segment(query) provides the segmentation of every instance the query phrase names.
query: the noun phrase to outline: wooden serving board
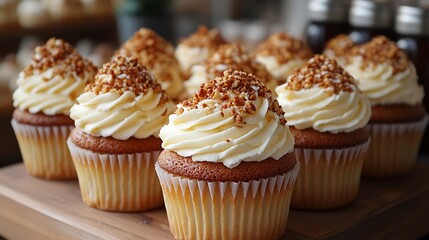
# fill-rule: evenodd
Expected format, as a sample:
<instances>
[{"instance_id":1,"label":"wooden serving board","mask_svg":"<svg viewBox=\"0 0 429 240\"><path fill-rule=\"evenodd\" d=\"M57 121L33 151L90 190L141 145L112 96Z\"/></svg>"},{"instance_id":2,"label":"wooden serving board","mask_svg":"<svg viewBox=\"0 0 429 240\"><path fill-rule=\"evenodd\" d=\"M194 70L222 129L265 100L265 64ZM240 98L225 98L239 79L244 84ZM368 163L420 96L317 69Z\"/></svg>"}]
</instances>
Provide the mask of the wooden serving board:
<instances>
[{"instance_id":1,"label":"wooden serving board","mask_svg":"<svg viewBox=\"0 0 429 240\"><path fill-rule=\"evenodd\" d=\"M0 170L0 235L8 239L153 239L160 240L173 238L169 231L168 223L164 208L140 213L116 213L100 211L87 206L82 202L77 181L66 182L58 181L47 181L31 177L26 172L22 164L16 164ZM331 211L291 211L288 222L288 229L283 239L415 239L429 233L429 163L419 163L414 172L411 176L397 180L364 180L357 200L349 206Z\"/></svg>"}]
</instances>

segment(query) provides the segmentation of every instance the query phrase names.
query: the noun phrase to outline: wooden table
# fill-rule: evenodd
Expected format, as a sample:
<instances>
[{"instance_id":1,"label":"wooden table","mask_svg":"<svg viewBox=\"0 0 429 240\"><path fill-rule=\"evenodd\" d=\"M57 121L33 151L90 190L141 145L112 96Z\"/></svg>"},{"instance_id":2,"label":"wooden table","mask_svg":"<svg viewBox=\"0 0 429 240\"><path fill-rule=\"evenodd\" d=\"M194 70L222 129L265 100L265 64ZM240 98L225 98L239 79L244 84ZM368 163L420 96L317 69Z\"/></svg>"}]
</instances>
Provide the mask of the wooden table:
<instances>
[{"instance_id":1,"label":"wooden table","mask_svg":"<svg viewBox=\"0 0 429 240\"><path fill-rule=\"evenodd\" d=\"M77 182L45 181L28 176L22 164L16 164L0 170L0 235L12 239L148 239L172 239L169 229L164 208L146 212L129 214L105 212L87 207L81 200ZM429 163L420 163L411 176L397 180L364 180L358 198L352 205L332 211L291 211L288 222L288 229L283 239L415 239L429 232Z\"/></svg>"}]
</instances>

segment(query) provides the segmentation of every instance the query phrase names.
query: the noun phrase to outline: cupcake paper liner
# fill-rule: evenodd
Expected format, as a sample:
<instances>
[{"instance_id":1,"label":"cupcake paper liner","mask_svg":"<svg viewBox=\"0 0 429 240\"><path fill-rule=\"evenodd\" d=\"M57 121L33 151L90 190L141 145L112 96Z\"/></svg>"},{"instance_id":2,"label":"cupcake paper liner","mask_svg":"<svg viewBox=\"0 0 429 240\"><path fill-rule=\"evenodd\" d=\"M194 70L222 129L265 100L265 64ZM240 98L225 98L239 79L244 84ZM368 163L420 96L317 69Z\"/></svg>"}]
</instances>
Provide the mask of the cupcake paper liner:
<instances>
[{"instance_id":1,"label":"cupcake paper liner","mask_svg":"<svg viewBox=\"0 0 429 240\"><path fill-rule=\"evenodd\" d=\"M166 209L171 232L176 239L276 239L282 236L286 229L290 201L293 187L300 166L299 162L289 173L272 177L244 182L211 182L175 176L164 170L156 163L155 168L160 181L164 196Z\"/></svg>"},{"instance_id":2,"label":"cupcake paper liner","mask_svg":"<svg viewBox=\"0 0 429 240\"><path fill-rule=\"evenodd\" d=\"M19 122L13 119L11 123L18 141L25 167L30 175L46 179L55 179L59 180L72 179L76 179L76 173L66 142L70 132L74 127L73 125L57 126L39 126L19 123Z\"/></svg>"},{"instance_id":3,"label":"cupcake paper liner","mask_svg":"<svg viewBox=\"0 0 429 240\"><path fill-rule=\"evenodd\" d=\"M329 209L339 207L350 203L356 198L359 187L362 168L368 146L370 141L369 140L363 144L357 146L339 149L317 149L295 148L295 153L297 160L301 162L301 170L296 181L291 203L292 208L315 210Z\"/></svg>"},{"instance_id":4,"label":"cupcake paper liner","mask_svg":"<svg viewBox=\"0 0 429 240\"><path fill-rule=\"evenodd\" d=\"M412 171L416 163L420 144L428 122L428 116L425 116L422 120L414 122L404 123L394 123L390 124L386 123L378 124L369 124L369 128L372 141L367 154L363 169L363 176L367 177L386 178L400 176L408 174Z\"/></svg>"},{"instance_id":5,"label":"cupcake paper liner","mask_svg":"<svg viewBox=\"0 0 429 240\"><path fill-rule=\"evenodd\" d=\"M148 152L129 154L102 154L78 147L69 139L67 143L75 165L78 177L82 198L85 203L90 206L98 209L110 211L129 212L141 211L155 208L163 205L163 200L161 188L155 172L154 165L161 151Z\"/></svg>"}]
</instances>

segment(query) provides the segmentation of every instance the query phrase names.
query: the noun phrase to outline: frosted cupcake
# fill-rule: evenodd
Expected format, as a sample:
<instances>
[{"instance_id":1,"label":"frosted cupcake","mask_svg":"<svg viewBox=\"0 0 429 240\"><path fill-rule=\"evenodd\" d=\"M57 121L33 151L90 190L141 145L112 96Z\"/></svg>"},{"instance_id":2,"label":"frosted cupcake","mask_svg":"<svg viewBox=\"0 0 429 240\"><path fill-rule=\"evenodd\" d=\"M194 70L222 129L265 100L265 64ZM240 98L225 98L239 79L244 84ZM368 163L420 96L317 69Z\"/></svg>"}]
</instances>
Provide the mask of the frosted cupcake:
<instances>
[{"instance_id":1,"label":"frosted cupcake","mask_svg":"<svg viewBox=\"0 0 429 240\"><path fill-rule=\"evenodd\" d=\"M174 47L169 43L151 30L143 28L133 34L135 35L125 42L117 52L115 56L121 55L131 57L129 56L137 57L140 63L144 65L156 78L158 82L167 93L170 98L174 100L178 99L183 91L183 77L181 73L180 66L174 55Z\"/></svg>"},{"instance_id":2,"label":"frosted cupcake","mask_svg":"<svg viewBox=\"0 0 429 240\"><path fill-rule=\"evenodd\" d=\"M187 38L183 39L178 45L175 52L175 55L180 64L182 72L188 77L189 77L192 66L203 64L210 54L214 51L220 46L226 43L222 37L218 29L213 29L209 30L204 26L200 26L196 32Z\"/></svg>"},{"instance_id":3,"label":"frosted cupcake","mask_svg":"<svg viewBox=\"0 0 429 240\"><path fill-rule=\"evenodd\" d=\"M247 72L253 74L273 92L277 84L275 80L262 64L257 63L245 49L242 45L232 43L230 44L222 45L218 50L211 54L207 60L201 65L197 65L192 68L192 74L189 80L185 82L185 86L188 96L193 96L194 93L198 91L201 85L216 77L221 77L225 70L230 69Z\"/></svg>"},{"instance_id":4,"label":"frosted cupcake","mask_svg":"<svg viewBox=\"0 0 429 240\"><path fill-rule=\"evenodd\" d=\"M323 53L326 57L334 59L338 62L343 68L346 62L346 56L350 51L353 47L357 45L348 35L344 34L341 34L331 39L327 42Z\"/></svg>"},{"instance_id":5,"label":"frosted cupcake","mask_svg":"<svg viewBox=\"0 0 429 240\"><path fill-rule=\"evenodd\" d=\"M273 75L279 84L283 84L292 72L299 67L303 66L306 62L313 54L309 47L302 41L292 37L283 32L279 32L272 35L258 46L256 52L256 61L264 65L269 72Z\"/></svg>"},{"instance_id":6,"label":"frosted cupcake","mask_svg":"<svg viewBox=\"0 0 429 240\"><path fill-rule=\"evenodd\" d=\"M369 143L369 134L365 127L371 116L371 107L368 98L361 93L352 77L333 60L321 55L316 55L303 66L290 75L286 83L276 88L278 95L278 100L285 112L285 117L295 140L295 152L297 160L301 163L301 171L298 176L291 202L292 207L304 209L327 209L339 207L351 203L356 197L358 192L361 173L366 151Z\"/></svg>"},{"instance_id":7,"label":"frosted cupcake","mask_svg":"<svg viewBox=\"0 0 429 240\"><path fill-rule=\"evenodd\" d=\"M346 68L359 82L359 86L363 92L370 99L372 107L372 114L370 122L371 143L363 171L364 176L379 177L394 177L410 173L415 165L420 144L427 122L427 115L422 103L424 95L423 87L418 84L416 71L414 66L407 58L406 54L397 47L395 43L390 41L384 37L380 36L372 39L369 43L354 48L348 58Z\"/></svg>"},{"instance_id":8,"label":"frosted cupcake","mask_svg":"<svg viewBox=\"0 0 429 240\"><path fill-rule=\"evenodd\" d=\"M271 92L252 75L237 71L228 70L224 72L223 76L202 85L198 93L178 105L175 114L170 115L168 124L161 129L160 137L163 141L164 150L161 154L155 167L162 186L170 230L176 239L278 239L285 231L292 189L299 167L293 152L294 140L287 126L281 109L276 100L272 99Z\"/></svg>"},{"instance_id":9,"label":"frosted cupcake","mask_svg":"<svg viewBox=\"0 0 429 240\"><path fill-rule=\"evenodd\" d=\"M47 179L72 179L77 176L66 144L66 140L73 126L73 120L69 117L70 109L76 101L76 97L82 93L87 82L92 81L97 71L95 66L89 61L80 56L71 45L62 40L52 38L45 45L37 47L31 63L21 72L17 81L18 89L13 93L14 107L16 108L13 114L12 124L19 144L25 167L31 175Z\"/></svg>"},{"instance_id":10,"label":"frosted cupcake","mask_svg":"<svg viewBox=\"0 0 429 240\"><path fill-rule=\"evenodd\" d=\"M161 141L158 137L160 128L167 123L169 114L173 112L175 108L173 103L145 67L139 64L136 58L127 58L120 56L105 65L99 70L94 82L88 85L85 90L77 99L78 103L71 108L71 118L75 120L76 128L71 132L68 144L78 176L80 188L83 200L89 206L108 211L141 211L154 208L163 205L161 189L153 166L161 150Z\"/></svg>"}]
</instances>

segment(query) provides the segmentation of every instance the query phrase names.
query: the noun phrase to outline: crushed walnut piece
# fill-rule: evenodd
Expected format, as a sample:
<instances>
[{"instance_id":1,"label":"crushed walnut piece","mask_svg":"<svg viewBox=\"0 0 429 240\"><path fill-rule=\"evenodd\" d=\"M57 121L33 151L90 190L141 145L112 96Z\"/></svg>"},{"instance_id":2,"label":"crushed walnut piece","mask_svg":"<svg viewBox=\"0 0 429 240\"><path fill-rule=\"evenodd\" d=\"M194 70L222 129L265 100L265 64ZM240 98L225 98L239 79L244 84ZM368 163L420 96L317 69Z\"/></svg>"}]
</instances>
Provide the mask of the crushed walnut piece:
<instances>
[{"instance_id":1,"label":"crushed walnut piece","mask_svg":"<svg viewBox=\"0 0 429 240\"><path fill-rule=\"evenodd\" d=\"M30 76L36 74L41 73L55 66L54 75L60 75L64 77L66 73L67 74L74 74L83 79L86 73L90 72L95 74L97 71L97 67L90 61L81 56L72 45L68 43L61 39L52 38L47 41L48 42L44 45L36 47L31 63L23 70L25 76Z\"/></svg>"},{"instance_id":2,"label":"crushed walnut piece","mask_svg":"<svg viewBox=\"0 0 429 240\"><path fill-rule=\"evenodd\" d=\"M145 67L139 63L137 58L129 58L122 56L118 56L113 60L103 65L96 76L94 81L86 86L85 91L91 91L97 94L112 92L118 92L120 95L127 91L133 91L136 95L145 94L150 89L152 89L154 93L163 93L160 102L164 102L168 100L167 95Z\"/></svg>"},{"instance_id":3,"label":"crushed walnut piece","mask_svg":"<svg viewBox=\"0 0 429 240\"><path fill-rule=\"evenodd\" d=\"M220 32L218 29L214 29L208 30L206 26L200 26L196 32L187 38L181 40L180 44L182 44L186 45L190 47L197 47L201 48L204 47L210 50L211 51L215 50L220 46L224 44L226 44L226 42L222 37Z\"/></svg>"},{"instance_id":4,"label":"crushed walnut piece","mask_svg":"<svg viewBox=\"0 0 429 240\"><path fill-rule=\"evenodd\" d=\"M257 97L268 99L269 103L269 111L273 112L279 116L279 123L285 126L286 122L284 117L284 113L277 100L273 99L271 91L252 74L250 74L240 71L230 69L223 72L223 77L218 77L204 84L202 84L198 92L193 95L193 97L183 101L180 107L176 110L176 114L180 115L184 111L183 108L190 109L196 109L199 103L207 99L211 99L216 100L222 109L231 109L232 114L234 117L235 124L238 126L246 124L243 118L244 114L254 114L256 111L256 107L252 101L256 100ZM221 117L225 116L223 112L221 112Z\"/></svg>"},{"instance_id":5,"label":"crushed walnut piece","mask_svg":"<svg viewBox=\"0 0 429 240\"><path fill-rule=\"evenodd\" d=\"M223 72L228 69L231 69L245 72L254 74L261 82L266 83L272 81L273 77L266 69L262 64L257 63L245 49L242 45L234 43L226 44L221 46L212 54L208 58L205 62L206 71L210 79L217 77L222 77Z\"/></svg>"},{"instance_id":6,"label":"crushed walnut piece","mask_svg":"<svg viewBox=\"0 0 429 240\"><path fill-rule=\"evenodd\" d=\"M356 82L352 76L340 66L338 64L335 60L327 58L323 55L316 55L308 61L304 66L294 71L294 73L289 76L286 83L286 89L290 90L297 91L304 89L308 89L316 85L324 89L331 94L337 94L342 91L347 92L352 92L353 90L352 85L356 87Z\"/></svg>"},{"instance_id":7,"label":"crushed walnut piece","mask_svg":"<svg viewBox=\"0 0 429 240\"><path fill-rule=\"evenodd\" d=\"M332 51L335 55L336 56L343 56L347 55L352 48L357 45L348 35L344 34L340 34L335 37L329 40L326 45L325 47L325 51L328 50Z\"/></svg>"},{"instance_id":8,"label":"crushed walnut piece","mask_svg":"<svg viewBox=\"0 0 429 240\"><path fill-rule=\"evenodd\" d=\"M406 54L402 50L398 48L396 44L388 39L384 36L376 36L369 42L365 44L353 47L350 52L347 59L347 64L349 64L353 61L353 57L359 56L362 57L363 63L360 68L363 70L370 66L369 62L374 65L383 64L388 64L392 66L393 70L393 74L404 71L408 68L409 62Z\"/></svg>"},{"instance_id":9,"label":"crushed walnut piece","mask_svg":"<svg viewBox=\"0 0 429 240\"><path fill-rule=\"evenodd\" d=\"M267 40L263 42L257 47L256 54L263 56L274 56L280 64L284 64L293 59L302 59L306 60L310 58L313 54L310 48L302 41L294 38L283 32L279 32L270 36Z\"/></svg>"}]
</instances>

